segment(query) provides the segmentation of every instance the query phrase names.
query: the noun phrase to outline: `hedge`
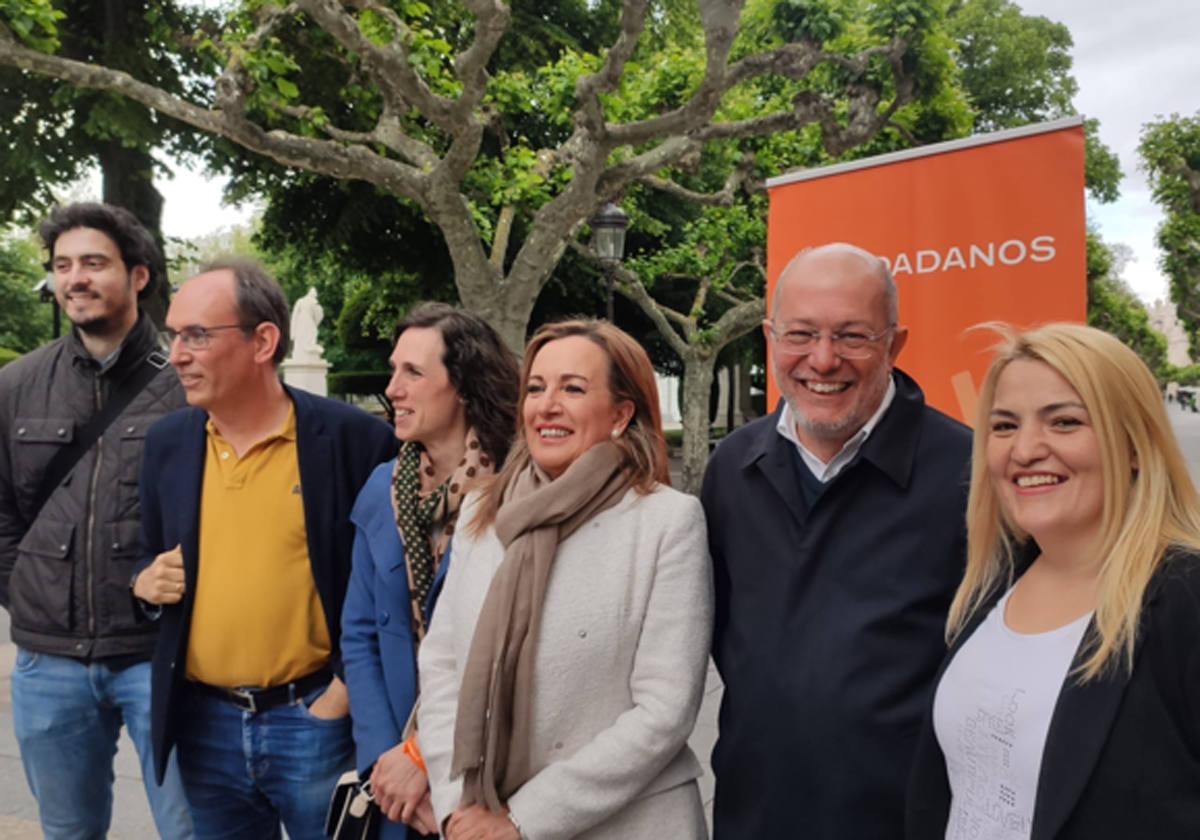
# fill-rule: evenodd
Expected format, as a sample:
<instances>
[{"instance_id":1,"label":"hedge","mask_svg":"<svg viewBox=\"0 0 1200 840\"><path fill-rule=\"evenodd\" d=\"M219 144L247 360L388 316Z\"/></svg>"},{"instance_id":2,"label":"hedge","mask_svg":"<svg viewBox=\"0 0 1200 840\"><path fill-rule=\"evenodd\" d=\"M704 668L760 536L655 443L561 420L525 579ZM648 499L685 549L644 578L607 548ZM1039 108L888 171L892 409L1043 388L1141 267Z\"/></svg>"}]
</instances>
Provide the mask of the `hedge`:
<instances>
[{"instance_id":1,"label":"hedge","mask_svg":"<svg viewBox=\"0 0 1200 840\"><path fill-rule=\"evenodd\" d=\"M387 371L348 371L328 374L327 381L329 393L337 396L382 394L386 389L391 377L391 373Z\"/></svg>"}]
</instances>

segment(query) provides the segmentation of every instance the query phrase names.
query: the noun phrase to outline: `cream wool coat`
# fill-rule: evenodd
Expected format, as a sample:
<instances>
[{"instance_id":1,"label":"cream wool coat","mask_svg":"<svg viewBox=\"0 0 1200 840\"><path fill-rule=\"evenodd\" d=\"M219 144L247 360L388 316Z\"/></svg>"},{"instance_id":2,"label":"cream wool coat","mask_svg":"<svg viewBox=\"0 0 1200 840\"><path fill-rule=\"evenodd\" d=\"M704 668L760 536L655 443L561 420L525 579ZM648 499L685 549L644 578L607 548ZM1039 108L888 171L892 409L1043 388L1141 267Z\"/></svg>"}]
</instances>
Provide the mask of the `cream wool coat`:
<instances>
[{"instance_id":1,"label":"cream wool coat","mask_svg":"<svg viewBox=\"0 0 1200 840\"><path fill-rule=\"evenodd\" d=\"M707 836L697 782L702 769L687 744L702 700L712 624L713 595L704 516L699 500L665 486L645 496L630 490L620 502L581 527L559 547L549 579L534 672L532 778L507 801L527 840L619 838L623 840L685 840ZM419 668L422 695L419 716L420 746L429 770L434 811L440 825L460 803L462 779L449 779L458 692L476 621L493 574L503 560L504 551L492 528L475 539L467 524L475 514L477 497L467 499L453 542L451 564L429 633L420 647Z\"/></svg>"}]
</instances>

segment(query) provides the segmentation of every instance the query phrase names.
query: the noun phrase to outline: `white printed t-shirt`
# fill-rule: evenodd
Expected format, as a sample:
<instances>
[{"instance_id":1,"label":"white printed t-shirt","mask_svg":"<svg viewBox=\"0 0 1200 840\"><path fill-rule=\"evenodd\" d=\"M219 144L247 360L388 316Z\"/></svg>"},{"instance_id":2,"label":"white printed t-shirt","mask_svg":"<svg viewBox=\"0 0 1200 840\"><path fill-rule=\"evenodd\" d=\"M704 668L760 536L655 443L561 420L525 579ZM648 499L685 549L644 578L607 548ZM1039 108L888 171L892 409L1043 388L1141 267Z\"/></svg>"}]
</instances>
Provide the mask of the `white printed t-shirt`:
<instances>
[{"instance_id":1,"label":"white printed t-shirt","mask_svg":"<svg viewBox=\"0 0 1200 840\"><path fill-rule=\"evenodd\" d=\"M934 730L946 761L952 799L945 840L1026 840L1030 837L1041 760L1054 708L1091 617L1090 613L1060 628L1037 634L1020 634L1010 629L1003 619L1011 588L999 601L946 668L936 690L934 704Z\"/></svg>"}]
</instances>

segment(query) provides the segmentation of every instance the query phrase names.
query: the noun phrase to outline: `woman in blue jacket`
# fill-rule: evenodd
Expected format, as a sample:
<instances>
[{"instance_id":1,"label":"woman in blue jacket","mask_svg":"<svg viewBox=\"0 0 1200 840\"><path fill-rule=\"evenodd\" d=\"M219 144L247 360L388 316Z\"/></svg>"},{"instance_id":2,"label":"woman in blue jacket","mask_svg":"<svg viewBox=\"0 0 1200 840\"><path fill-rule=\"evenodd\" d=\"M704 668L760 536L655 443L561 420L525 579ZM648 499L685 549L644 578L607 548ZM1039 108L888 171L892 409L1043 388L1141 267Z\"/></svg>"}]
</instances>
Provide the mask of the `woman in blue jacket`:
<instances>
[{"instance_id":1,"label":"woman in blue jacket","mask_svg":"<svg viewBox=\"0 0 1200 840\"><path fill-rule=\"evenodd\" d=\"M518 377L517 361L494 330L482 319L444 304L428 303L415 308L400 322L390 363L394 371L386 392L394 412L395 434L403 443L398 458L377 467L359 494L351 516L356 529L352 574L343 610L341 645L350 700L359 777L368 778L383 815L382 840L404 840L411 826L416 834L436 834L423 764L407 725L419 692L415 659L449 562L448 551L461 501L466 492L503 465L515 429Z\"/></svg>"}]
</instances>

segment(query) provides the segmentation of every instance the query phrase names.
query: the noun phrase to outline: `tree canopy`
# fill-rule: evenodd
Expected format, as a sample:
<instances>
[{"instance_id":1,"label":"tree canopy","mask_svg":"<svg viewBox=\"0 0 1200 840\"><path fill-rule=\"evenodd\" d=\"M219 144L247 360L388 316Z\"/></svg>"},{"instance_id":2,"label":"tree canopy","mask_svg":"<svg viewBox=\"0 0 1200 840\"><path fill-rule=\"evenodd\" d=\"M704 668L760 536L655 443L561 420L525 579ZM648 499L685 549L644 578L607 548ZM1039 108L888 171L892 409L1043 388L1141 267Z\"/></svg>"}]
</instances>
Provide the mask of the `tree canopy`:
<instances>
[{"instance_id":1,"label":"tree canopy","mask_svg":"<svg viewBox=\"0 0 1200 840\"><path fill-rule=\"evenodd\" d=\"M0 347L22 353L30 351L51 337L51 313L49 305L42 303L32 289L45 274L39 263L39 247L32 239L8 236L0 240Z\"/></svg>"},{"instance_id":2,"label":"tree canopy","mask_svg":"<svg viewBox=\"0 0 1200 840\"><path fill-rule=\"evenodd\" d=\"M1195 358L1200 352L1200 113L1189 117L1178 115L1152 122L1143 127L1139 153L1150 183L1153 198L1166 215L1157 232L1157 242L1162 251L1160 266L1168 279L1171 299L1177 306L1178 316L1188 335L1191 355Z\"/></svg>"},{"instance_id":3,"label":"tree canopy","mask_svg":"<svg viewBox=\"0 0 1200 840\"><path fill-rule=\"evenodd\" d=\"M564 47L535 69L503 66L501 44L515 20L513 7L496 0L431 5L415 0L255 2L231 15L221 34L198 45L213 60L212 71L181 92L98 62L58 55L60 22L48 0L5 0L0 6L0 64L122 96L289 167L341 179L364 181L414 204L441 232L461 301L493 322L513 346L521 344L533 302L560 259L597 207L639 184L665 179L716 143L746 141L790 131L808 137L833 156L865 143L894 121L950 64L947 49L937 49L943 6L938 0L827 3L790 0L750 3L703 0L694 4L640 0L574 7L603 22L592 26L589 37L608 36L603 46ZM790 28L764 36L756 27L780 8Z\"/></svg>"},{"instance_id":4,"label":"tree canopy","mask_svg":"<svg viewBox=\"0 0 1200 840\"><path fill-rule=\"evenodd\" d=\"M95 167L101 171L103 200L129 209L163 245L160 228L163 199L153 181L164 168L154 157L156 152L176 158L198 151L202 142L186 125L165 117L132 100L110 92L78 87L57 78L33 75L9 66L0 67L0 166L6 174L0 181L0 220L35 221L55 200L55 190L80 183ZM189 94L204 60L191 49L169 50L173 39L191 39L194 32L213 16L172 0L63 0L53 3L0 2L0 15L24 41L75 61L101 63L174 93ZM161 321L168 293L164 286L147 305L152 316Z\"/></svg>"}]
</instances>

